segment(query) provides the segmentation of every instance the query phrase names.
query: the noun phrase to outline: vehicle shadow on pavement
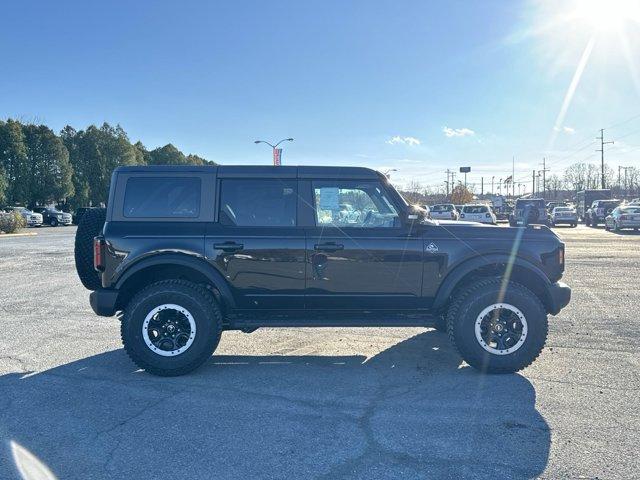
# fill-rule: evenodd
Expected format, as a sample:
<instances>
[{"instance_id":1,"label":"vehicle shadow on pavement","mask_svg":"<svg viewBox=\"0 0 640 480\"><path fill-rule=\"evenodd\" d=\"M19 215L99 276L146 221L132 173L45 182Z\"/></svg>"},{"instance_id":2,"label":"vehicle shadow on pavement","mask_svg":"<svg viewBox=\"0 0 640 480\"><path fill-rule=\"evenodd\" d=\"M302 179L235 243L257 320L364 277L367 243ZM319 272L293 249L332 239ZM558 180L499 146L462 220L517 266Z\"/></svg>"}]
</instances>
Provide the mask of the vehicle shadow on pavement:
<instances>
[{"instance_id":1,"label":"vehicle shadow on pavement","mask_svg":"<svg viewBox=\"0 0 640 480\"><path fill-rule=\"evenodd\" d=\"M329 478L535 478L543 473L549 456L550 428L535 408L535 390L522 375L483 375L461 364L445 335L430 330L398 343L374 356L214 355L204 367L186 377L157 378L135 370L122 350L111 351L35 374L13 373L0 377L0 433L4 442L0 454L0 479L19 478L14 461L36 468L41 461L59 478Z\"/></svg>"}]
</instances>

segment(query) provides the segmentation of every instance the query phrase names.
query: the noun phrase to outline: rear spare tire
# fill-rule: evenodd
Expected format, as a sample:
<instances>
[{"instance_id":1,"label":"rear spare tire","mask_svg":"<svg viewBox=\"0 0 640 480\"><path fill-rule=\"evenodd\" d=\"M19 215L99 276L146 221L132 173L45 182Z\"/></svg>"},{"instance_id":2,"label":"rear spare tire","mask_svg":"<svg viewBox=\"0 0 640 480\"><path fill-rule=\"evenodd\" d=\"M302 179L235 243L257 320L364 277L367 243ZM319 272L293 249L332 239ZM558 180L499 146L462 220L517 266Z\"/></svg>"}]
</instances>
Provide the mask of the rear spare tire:
<instances>
[{"instance_id":1,"label":"rear spare tire","mask_svg":"<svg viewBox=\"0 0 640 480\"><path fill-rule=\"evenodd\" d=\"M94 268L93 261L93 239L102 232L106 217L106 209L100 208L88 210L82 217L77 228L75 240L74 254L77 273L83 285L90 290L96 290L102 287L100 276Z\"/></svg>"}]
</instances>

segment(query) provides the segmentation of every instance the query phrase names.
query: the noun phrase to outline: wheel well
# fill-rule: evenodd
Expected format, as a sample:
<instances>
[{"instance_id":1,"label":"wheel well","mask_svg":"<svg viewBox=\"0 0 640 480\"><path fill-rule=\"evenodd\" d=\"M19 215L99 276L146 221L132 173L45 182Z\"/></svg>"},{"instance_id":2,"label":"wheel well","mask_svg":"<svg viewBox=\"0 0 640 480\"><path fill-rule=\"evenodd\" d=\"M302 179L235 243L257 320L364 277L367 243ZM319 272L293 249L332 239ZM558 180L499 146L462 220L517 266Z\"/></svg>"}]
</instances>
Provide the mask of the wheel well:
<instances>
[{"instance_id":1,"label":"wheel well","mask_svg":"<svg viewBox=\"0 0 640 480\"><path fill-rule=\"evenodd\" d=\"M551 309L551 301L544 283L540 279L538 274L524 266L514 264L511 269L509 280L520 284L532 291L539 299L548 311ZM507 271L507 263L492 263L478 268L466 274L456 285L452 292L450 299L454 297L460 290L468 286L469 284L481 279L493 277L498 278L505 278Z\"/></svg>"},{"instance_id":2,"label":"wheel well","mask_svg":"<svg viewBox=\"0 0 640 480\"><path fill-rule=\"evenodd\" d=\"M213 293L223 313L225 312L225 302L218 288L212 283L208 277L201 272L193 268L187 266L174 264L162 264L146 267L130 276L119 288L120 293L118 297L118 302L116 308L120 310L124 308L131 298L139 291L149 285L163 280L176 279L185 280L202 285Z\"/></svg>"}]
</instances>

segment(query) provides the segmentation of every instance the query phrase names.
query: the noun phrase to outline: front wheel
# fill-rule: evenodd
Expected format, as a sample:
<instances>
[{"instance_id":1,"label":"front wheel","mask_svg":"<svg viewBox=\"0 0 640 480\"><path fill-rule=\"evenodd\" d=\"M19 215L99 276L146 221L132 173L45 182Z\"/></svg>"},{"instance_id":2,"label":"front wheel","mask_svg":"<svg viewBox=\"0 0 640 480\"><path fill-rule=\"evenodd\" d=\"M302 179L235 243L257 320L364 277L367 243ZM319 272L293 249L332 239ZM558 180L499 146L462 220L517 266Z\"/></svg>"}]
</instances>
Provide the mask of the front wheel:
<instances>
[{"instance_id":1,"label":"front wheel","mask_svg":"<svg viewBox=\"0 0 640 480\"><path fill-rule=\"evenodd\" d=\"M121 334L125 351L137 366L152 374L162 376L175 376L185 374L197 368L209 358L217 346L220 339L222 328L222 316L214 296L206 289L196 284L181 280L165 280L153 284L140 291L126 306L121 326Z\"/></svg>"},{"instance_id":2,"label":"front wheel","mask_svg":"<svg viewBox=\"0 0 640 480\"><path fill-rule=\"evenodd\" d=\"M530 365L542 351L546 340L548 329L547 315L543 305L534 293L520 284L509 282L503 290L502 279L492 278L480 282L460 292L455 298L449 310L447 318L447 326L450 339L465 361L470 365L483 372L494 373L513 373Z\"/></svg>"},{"instance_id":3,"label":"front wheel","mask_svg":"<svg viewBox=\"0 0 640 480\"><path fill-rule=\"evenodd\" d=\"M58 225L58 220L55 218L51 218L49 222L50 226L53 227L57 227Z\"/></svg>"}]
</instances>

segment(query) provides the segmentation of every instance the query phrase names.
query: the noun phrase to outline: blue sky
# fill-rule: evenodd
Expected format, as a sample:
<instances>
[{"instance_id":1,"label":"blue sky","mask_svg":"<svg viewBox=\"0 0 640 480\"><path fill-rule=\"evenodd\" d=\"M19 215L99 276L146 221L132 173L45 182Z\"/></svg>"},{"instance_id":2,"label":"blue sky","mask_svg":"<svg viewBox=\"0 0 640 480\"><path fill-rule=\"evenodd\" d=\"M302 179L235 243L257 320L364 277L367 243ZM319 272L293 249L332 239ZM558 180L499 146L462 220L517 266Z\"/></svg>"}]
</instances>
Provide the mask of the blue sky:
<instances>
[{"instance_id":1,"label":"blue sky","mask_svg":"<svg viewBox=\"0 0 640 480\"><path fill-rule=\"evenodd\" d=\"M445 169L471 165L470 183L510 175L512 155L516 157L516 178L528 183L532 172L546 155L553 175L574 161L598 161L594 142L599 128L609 127L605 134L618 142L606 153L609 164L640 166L640 68L640 24L628 19L613 19L606 28L596 29L588 15L574 15L581 2L362 1L104 2L19 2L4 3L0 20L0 116L43 122L57 131L68 123L79 129L93 123L120 123L132 138L151 148L171 142L186 152L199 154L222 163L270 163L270 153L264 145L253 145L254 138L273 140L291 136L296 140L286 145L283 160L285 164L362 165L378 169L397 168L392 180L402 184L414 179L432 187L443 185ZM563 118L557 118L590 38L594 44Z\"/></svg>"}]
</instances>

